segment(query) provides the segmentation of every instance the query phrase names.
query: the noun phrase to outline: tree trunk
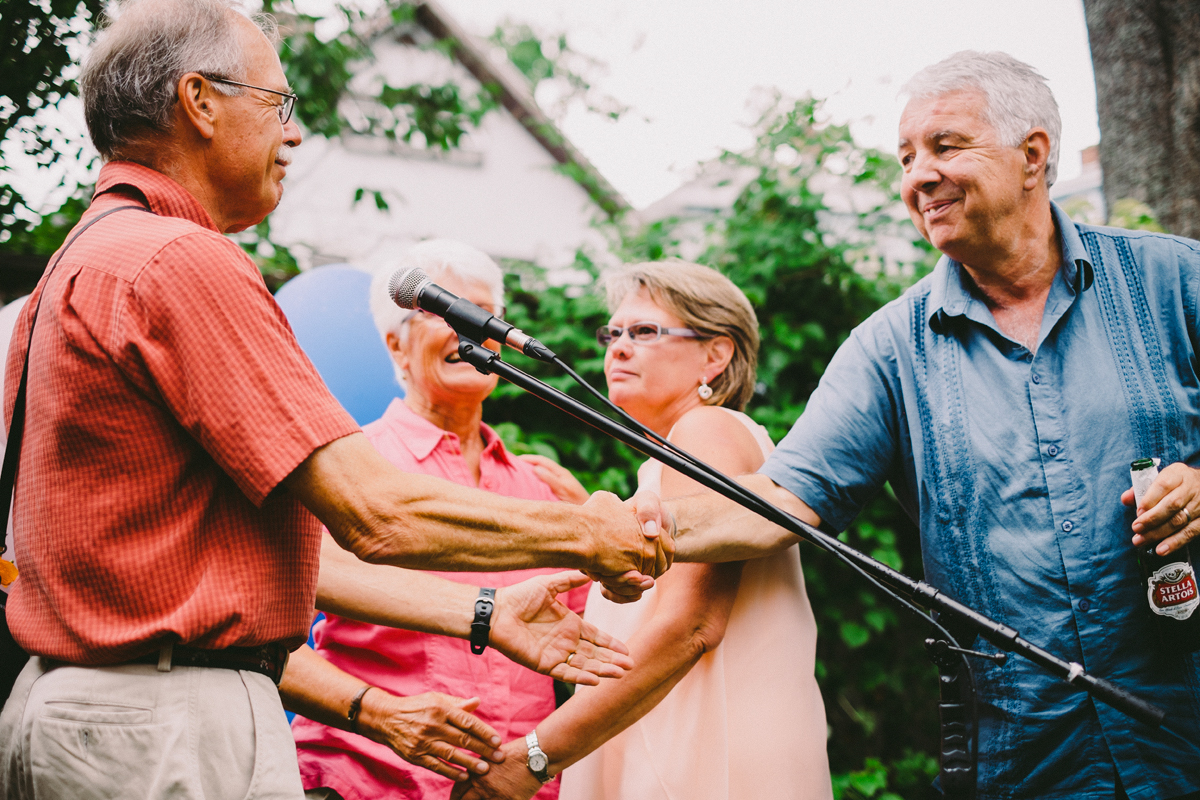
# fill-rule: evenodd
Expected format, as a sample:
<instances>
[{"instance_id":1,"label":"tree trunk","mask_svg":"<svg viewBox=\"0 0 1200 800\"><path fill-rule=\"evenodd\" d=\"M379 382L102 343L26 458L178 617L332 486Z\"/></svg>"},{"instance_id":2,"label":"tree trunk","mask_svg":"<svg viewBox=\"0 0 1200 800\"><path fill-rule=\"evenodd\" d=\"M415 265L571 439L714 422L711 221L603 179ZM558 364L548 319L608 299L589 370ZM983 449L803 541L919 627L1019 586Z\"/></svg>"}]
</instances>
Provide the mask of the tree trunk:
<instances>
[{"instance_id":1,"label":"tree trunk","mask_svg":"<svg viewBox=\"0 0 1200 800\"><path fill-rule=\"evenodd\" d=\"M1147 204L1167 231L1192 238L1200 238L1200 0L1083 0L1095 75L1101 136L1100 151L1106 205L1110 211L1118 199L1133 198Z\"/></svg>"}]
</instances>

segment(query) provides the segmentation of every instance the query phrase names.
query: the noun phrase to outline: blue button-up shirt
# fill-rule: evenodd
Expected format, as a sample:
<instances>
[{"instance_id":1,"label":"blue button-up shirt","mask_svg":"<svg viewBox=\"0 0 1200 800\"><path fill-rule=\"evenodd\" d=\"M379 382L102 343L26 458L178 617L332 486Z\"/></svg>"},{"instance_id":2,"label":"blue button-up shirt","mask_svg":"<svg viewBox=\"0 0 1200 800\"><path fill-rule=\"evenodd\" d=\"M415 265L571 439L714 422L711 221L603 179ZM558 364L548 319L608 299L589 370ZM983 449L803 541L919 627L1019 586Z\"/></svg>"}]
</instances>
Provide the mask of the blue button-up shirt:
<instances>
[{"instance_id":1,"label":"blue button-up shirt","mask_svg":"<svg viewBox=\"0 0 1200 800\"><path fill-rule=\"evenodd\" d=\"M921 530L926 579L947 594L1020 631L1027 639L1169 710L1166 730L1150 730L1017 656L1002 666L974 660L981 699L979 789L981 798L1113 797L1117 777L1134 800L1166 798L1200 790L1200 656L1165 655L1157 644L1130 539L1134 512L1119 502L1130 483L1129 462L1148 455L1200 465L1200 384L1196 362L1200 284L1200 243L1165 235L1077 225L1053 207L1064 262L1050 290L1035 353L1004 335L960 264L943 256L933 273L860 325L836 354L804 413L761 470L842 530L886 480Z\"/></svg>"}]
</instances>

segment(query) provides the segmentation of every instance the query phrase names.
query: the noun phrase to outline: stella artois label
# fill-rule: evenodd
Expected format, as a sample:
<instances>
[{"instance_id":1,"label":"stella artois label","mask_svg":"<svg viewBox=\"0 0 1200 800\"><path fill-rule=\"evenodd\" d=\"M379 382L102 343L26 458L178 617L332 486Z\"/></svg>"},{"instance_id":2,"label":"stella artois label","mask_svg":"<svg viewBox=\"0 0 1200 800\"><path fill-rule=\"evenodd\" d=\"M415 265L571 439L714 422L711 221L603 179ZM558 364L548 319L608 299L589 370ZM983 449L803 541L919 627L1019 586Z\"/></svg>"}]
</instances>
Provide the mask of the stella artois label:
<instances>
[{"instance_id":1,"label":"stella artois label","mask_svg":"<svg viewBox=\"0 0 1200 800\"><path fill-rule=\"evenodd\" d=\"M1188 562L1175 562L1162 567L1150 576L1148 584L1148 598L1151 610L1156 614L1180 620L1188 620L1200 603L1200 596L1194 571Z\"/></svg>"}]
</instances>

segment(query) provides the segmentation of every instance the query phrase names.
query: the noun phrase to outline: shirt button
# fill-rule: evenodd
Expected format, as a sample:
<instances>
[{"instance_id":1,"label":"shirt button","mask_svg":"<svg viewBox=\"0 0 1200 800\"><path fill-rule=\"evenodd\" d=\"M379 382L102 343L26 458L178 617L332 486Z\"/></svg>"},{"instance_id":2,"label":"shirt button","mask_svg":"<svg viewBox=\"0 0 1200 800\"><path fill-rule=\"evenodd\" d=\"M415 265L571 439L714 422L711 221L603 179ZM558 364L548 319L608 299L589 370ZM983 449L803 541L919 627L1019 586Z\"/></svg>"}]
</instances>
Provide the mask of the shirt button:
<instances>
[{"instance_id":1,"label":"shirt button","mask_svg":"<svg viewBox=\"0 0 1200 800\"><path fill-rule=\"evenodd\" d=\"M1037 373L1032 373L1031 379L1034 384L1040 384L1040 375Z\"/></svg>"},{"instance_id":2,"label":"shirt button","mask_svg":"<svg viewBox=\"0 0 1200 800\"><path fill-rule=\"evenodd\" d=\"M1078 607L1081 612L1088 612L1091 606L1089 599L1084 598L1078 601Z\"/></svg>"},{"instance_id":3,"label":"shirt button","mask_svg":"<svg viewBox=\"0 0 1200 800\"><path fill-rule=\"evenodd\" d=\"M1073 522L1070 520L1066 520L1061 524L1061 529L1065 532L1070 532L1073 528Z\"/></svg>"},{"instance_id":4,"label":"shirt button","mask_svg":"<svg viewBox=\"0 0 1200 800\"><path fill-rule=\"evenodd\" d=\"M1048 456L1055 457L1059 452L1059 448L1055 445L1051 444L1047 449Z\"/></svg>"}]
</instances>

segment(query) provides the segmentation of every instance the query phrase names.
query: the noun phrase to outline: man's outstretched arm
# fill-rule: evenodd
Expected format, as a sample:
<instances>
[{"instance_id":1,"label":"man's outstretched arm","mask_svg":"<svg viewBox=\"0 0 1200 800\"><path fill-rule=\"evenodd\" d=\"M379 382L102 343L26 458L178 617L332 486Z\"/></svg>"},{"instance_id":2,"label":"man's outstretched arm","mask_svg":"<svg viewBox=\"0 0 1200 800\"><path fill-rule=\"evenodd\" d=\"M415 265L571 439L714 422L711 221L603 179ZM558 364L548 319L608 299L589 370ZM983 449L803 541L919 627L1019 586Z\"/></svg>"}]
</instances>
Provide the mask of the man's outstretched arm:
<instances>
[{"instance_id":1,"label":"man's outstretched arm","mask_svg":"<svg viewBox=\"0 0 1200 800\"><path fill-rule=\"evenodd\" d=\"M664 507L674 515L677 526L675 559L684 562L715 563L755 559L783 550L799 541L799 537L711 490L704 490L697 493L665 500ZM801 500L763 474L748 474L737 477L737 481L772 504L814 526L821 524L818 515Z\"/></svg>"},{"instance_id":2,"label":"man's outstretched arm","mask_svg":"<svg viewBox=\"0 0 1200 800\"><path fill-rule=\"evenodd\" d=\"M283 482L326 526L337 543L364 561L412 568L457 571L498 571L538 567L575 568L632 593L650 584L649 579L666 570L672 555L670 538L657 536L661 528L659 505L637 500L623 503L613 494L598 492L584 505L512 499L428 476L402 472L377 453L362 433L357 433L337 439L315 451Z\"/></svg>"},{"instance_id":3,"label":"man's outstretched arm","mask_svg":"<svg viewBox=\"0 0 1200 800\"><path fill-rule=\"evenodd\" d=\"M557 599L560 594L587 583L587 577L575 571L537 576L497 590L488 645L518 664L568 683L598 684L601 677L619 678L634 665L625 644L586 622ZM369 623L464 639L469 638L479 586L454 582L430 574L361 562L327 536L323 537L316 606L320 610Z\"/></svg>"}]
</instances>

